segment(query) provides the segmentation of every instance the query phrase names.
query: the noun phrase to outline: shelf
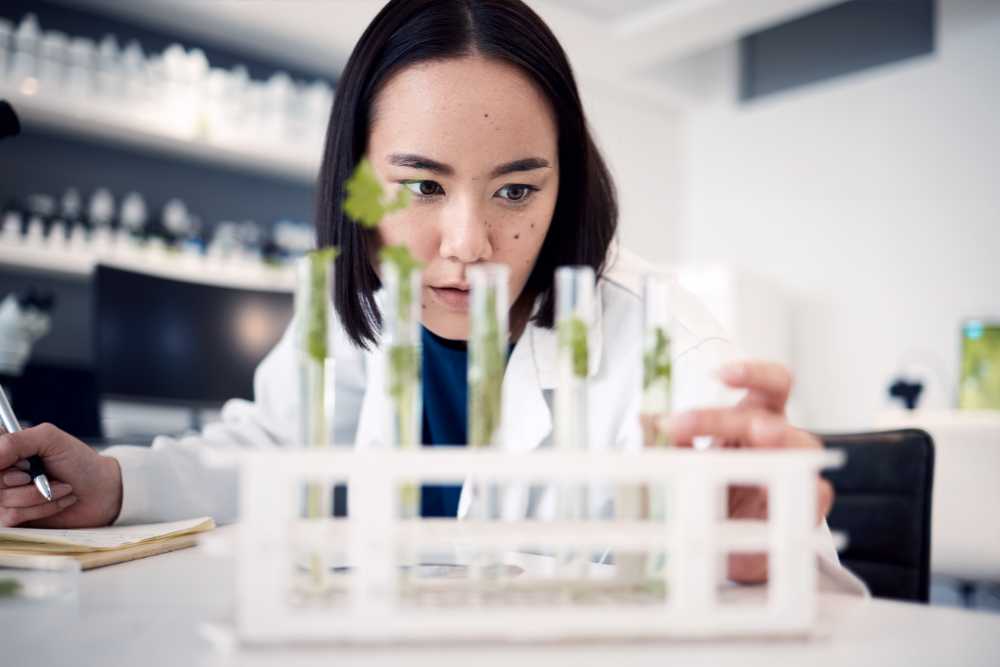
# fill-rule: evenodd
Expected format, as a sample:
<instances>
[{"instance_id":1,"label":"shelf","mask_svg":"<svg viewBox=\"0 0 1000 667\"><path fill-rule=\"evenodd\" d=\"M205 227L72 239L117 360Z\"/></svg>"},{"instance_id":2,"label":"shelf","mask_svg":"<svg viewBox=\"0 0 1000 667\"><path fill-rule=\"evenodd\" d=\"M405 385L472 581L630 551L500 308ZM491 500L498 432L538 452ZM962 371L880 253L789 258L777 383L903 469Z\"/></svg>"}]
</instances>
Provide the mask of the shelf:
<instances>
[{"instance_id":1,"label":"shelf","mask_svg":"<svg viewBox=\"0 0 1000 667\"><path fill-rule=\"evenodd\" d=\"M0 98L8 100L14 106L23 125L51 130L78 137L105 141L124 146L162 153L203 163L271 176L310 185L314 182L318 171L321 146L316 146L314 154L304 154L301 147L291 147L278 141L270 142L222 141L200 136L194 131L168 127L134 110L125 111L105 101L54 94L43 89L27 94L9 82L0 82Z\"/></svg>"},{"instance_id":2,"label":"shelf","mask_svg":"<svg viewBox=\"0 0 1000 667\"><path fill-rule=\"evenodd\" d=\"M258 262L213 262L201 257L172 253L164 250L144 249L111 250L99 253L65 249L41 248L25 244L15 245L0 243L0 268L53 275L88 281L97 263L180 281L242 289L284 292L294 292L295 277L292 268L268 266Z\"/></svg>"}]
</instances>

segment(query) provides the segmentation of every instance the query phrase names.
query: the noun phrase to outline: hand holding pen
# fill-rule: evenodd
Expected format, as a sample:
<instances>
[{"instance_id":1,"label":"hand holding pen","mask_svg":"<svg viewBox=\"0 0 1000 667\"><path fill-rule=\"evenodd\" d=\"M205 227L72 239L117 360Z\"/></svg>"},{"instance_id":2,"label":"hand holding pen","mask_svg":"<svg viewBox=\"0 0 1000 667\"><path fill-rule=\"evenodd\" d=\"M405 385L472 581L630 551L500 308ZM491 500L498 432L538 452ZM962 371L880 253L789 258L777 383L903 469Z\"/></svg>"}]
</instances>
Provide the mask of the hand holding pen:
<instances>
[{"instance_id":1,"label":"hand holding pen","mask_svg":"<svg viewBox=\"0 0 1000 667\"><path fill-rule=\"evenodd\" d=\"M122 495L121 469L116 459L101 455L88 445L51 424L43 424L21 430L4 396L0 395L0 408L5 426L0 431L0 525L60 528L107 526L116 520L121 509ZM43 498L44 492L38 481L40 477L47 482L51 500Z\"/></svg>"},{"instance_id":2,"label":"hand holding pen","mask_svg":"<svg viewBox=\"0 0 1000 667\"><path fill-rule=\"evenodd\" d=\"M19 462L17 466L23 470L26 469L31 479L41 495L48 501L53 501L52 491L40 457L35 455L28 458L26 462ZM0 387L0 422L7 433L16 433L21 431L19 423L15 416L11 406L2 387Z\"/></svg>"}]
</instances>

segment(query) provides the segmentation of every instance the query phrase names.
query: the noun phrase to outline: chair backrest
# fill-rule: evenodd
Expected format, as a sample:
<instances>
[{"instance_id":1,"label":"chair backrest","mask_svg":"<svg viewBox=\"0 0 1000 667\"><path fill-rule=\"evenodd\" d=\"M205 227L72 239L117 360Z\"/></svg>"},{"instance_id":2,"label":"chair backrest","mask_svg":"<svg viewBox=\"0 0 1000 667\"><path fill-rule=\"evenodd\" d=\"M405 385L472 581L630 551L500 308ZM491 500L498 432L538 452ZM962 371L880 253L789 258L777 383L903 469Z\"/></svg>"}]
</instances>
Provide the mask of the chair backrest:
<instances>
[{"instance_id":1,"label":"chair backrest","mask_svg":"<svg viewBox=\"0 0 1000 667\"><path fill-rule=\"evenodd\" d=\"M831 530L845 532L848 537L848 545L840 555L843 564L865 581L874 596L902 600L927 602L929 593L931 511L934 459L933 441L926 432L914 429L868 433L821 435L826 447L844 450L848 458L843 468L824 472L824 476L833 484L837 496L827 520Z\"/></svg>"}]
</instances>

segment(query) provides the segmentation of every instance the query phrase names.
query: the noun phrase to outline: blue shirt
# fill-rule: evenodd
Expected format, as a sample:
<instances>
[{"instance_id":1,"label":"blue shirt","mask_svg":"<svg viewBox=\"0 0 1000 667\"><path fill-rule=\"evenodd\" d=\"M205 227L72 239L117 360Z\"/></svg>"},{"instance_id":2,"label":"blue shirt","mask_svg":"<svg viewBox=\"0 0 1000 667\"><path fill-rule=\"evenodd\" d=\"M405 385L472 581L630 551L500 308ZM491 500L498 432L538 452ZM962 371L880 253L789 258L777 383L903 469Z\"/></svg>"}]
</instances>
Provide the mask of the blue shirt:
<instances>
[{"instance_id":1,"label":"blue shirt","mask_svg":"<svg viewBox=\"0 0 1000 667\"><path fill-rule=\"evenodd\" d=\"M422 400L423 404L422 439L425 446L444 445L465 445L467 441L468 410L467 405L467 347L465 341L455 341L442 338L422 327L421 333L422 351ZM456 517L461 485L421 485L421 514L425 517Z\"/></svg>"}]
</instances>

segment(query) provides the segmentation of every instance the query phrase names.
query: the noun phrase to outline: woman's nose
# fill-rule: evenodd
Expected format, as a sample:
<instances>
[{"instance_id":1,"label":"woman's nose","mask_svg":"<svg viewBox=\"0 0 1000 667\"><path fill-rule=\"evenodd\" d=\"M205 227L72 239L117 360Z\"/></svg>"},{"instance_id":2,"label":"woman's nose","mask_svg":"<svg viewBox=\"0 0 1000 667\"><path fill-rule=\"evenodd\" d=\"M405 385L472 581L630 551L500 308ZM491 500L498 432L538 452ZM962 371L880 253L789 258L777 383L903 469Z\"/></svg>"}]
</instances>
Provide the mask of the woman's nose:
<instances>
[{"instance_id":1,"label":"woman's nose","mask_svg":"<svg viewBox=\"0 0 1000 667\"><path fill-rule=\"evenodd\" d=\"M488 224L483 213L474 206L457 202L446 211L441 223L441 231L440 256L445 259L454 259L466 264L489 260L492 254L492 248L489 237Z\"/></svg>"}]
</instances>

